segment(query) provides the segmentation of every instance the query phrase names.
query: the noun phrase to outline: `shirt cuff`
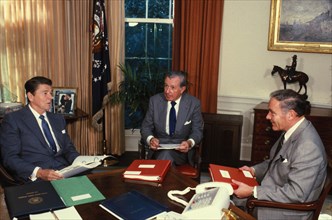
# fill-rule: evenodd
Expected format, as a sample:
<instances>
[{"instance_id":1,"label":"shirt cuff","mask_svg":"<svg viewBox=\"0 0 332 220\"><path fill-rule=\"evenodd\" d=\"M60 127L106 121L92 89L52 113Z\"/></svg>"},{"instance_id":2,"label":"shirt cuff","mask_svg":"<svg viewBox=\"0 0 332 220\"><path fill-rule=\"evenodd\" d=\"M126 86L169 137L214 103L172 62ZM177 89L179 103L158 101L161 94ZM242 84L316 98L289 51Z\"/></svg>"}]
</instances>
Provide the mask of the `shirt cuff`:
<instances>
[{"instance_id":1,"label":"shirt cuff","mask_svg":"<svg viewBox=\"0 0 332 220\"><path fill-rule=\"evenodd\" d=\"M190 138L190 139L187 140L191 142L191 144L190 148L194 147L195 145L195 141L194 140Z\"/></svg>"},{"instance_id":2,"label":"shirt cuff","mask_svg":"<svg viewBox=\"0 0 332 220\"><path fill-rule=\"evenodd\" d=\"M147 137L146 141L149 146L150 146L150 142L152 138L155 138L153 137L155 136L151 135Z\"/></svg>"},{"instance_id":3,"label":"shirt cuff","mask_svg":"<svg viewBox=\"0 0 332 220\"><path fill-rule=\"evenodd\" d=\"M33 172L30 177L30 180L33 181L37 180L37 173L40 168L41 167L35 167L35 170L34 168Z\"/></svg>"}]
</instances>

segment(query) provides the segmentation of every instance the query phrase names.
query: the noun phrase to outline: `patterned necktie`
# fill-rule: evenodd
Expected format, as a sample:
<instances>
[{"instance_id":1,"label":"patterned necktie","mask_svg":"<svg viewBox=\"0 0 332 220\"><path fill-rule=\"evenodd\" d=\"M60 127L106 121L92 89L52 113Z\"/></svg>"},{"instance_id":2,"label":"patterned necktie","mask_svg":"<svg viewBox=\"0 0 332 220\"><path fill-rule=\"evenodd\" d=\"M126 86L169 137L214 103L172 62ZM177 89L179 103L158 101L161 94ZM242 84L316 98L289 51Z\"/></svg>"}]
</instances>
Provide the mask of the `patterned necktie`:
<instances>
[{"instance_id":1,"label":"patterned necktie","mask_svg":"<svg viewBox=\"0 0 332 220\"><path fill-rule=\"evenodd\" d=\"M169 117L169 132L170 136L173 136L175 130L176 122L176 114L174 106L177 104L175 101L172 101L171 104L172 106L170 110Z\"/></svg>"},{"instance_id":2,"label":"patterned necktie","mask_svg":"<svg viewBox=\"0 0 332 220\"><path fill-rule=\"evenodd\" d=\"M39 115L41 116L39 117L42 121L42 126L44 133L45 136L54 154L55 152L56 154L57 149L56 151L56 145L52 135L48 124L43 115Z\"/></svg>"}]
</instances>

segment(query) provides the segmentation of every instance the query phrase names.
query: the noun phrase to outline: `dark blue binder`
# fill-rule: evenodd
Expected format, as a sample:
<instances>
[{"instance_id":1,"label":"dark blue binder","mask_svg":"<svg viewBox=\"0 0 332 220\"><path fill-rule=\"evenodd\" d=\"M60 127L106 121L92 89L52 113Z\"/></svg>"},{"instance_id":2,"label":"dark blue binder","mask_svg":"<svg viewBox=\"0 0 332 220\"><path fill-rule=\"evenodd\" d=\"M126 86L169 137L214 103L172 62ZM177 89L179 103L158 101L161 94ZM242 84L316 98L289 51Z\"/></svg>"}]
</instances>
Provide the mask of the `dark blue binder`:
<instances>
[{"instance_id":1,"label":"dark blue binder","mask_svg":"<svg viewBox=\"0 0 332 220\"><path fill-rule=\"evenodd\" d=\"M100 206L107 211L119 219L123 219L130 220L132 219L139 220L147 219L165 211L168 211L168 207L167 207L152 199L136 191L131 191L116 197L101 202Z\"/></svg>"},{"instance_id":2,"label":"dark blue binder","mask_svg":"<svg viewBox=\"0 0 332 220\"><path fill-rule=\"evenodd\" d=\"M37 181L18 186L13 186L4 188L5 199L9 213L11 218L16 217L20 217L27 216L31 214L39 213L47 211L54 210L66 207L52 185L49 181Z\"/></svg>"}]
</instances>

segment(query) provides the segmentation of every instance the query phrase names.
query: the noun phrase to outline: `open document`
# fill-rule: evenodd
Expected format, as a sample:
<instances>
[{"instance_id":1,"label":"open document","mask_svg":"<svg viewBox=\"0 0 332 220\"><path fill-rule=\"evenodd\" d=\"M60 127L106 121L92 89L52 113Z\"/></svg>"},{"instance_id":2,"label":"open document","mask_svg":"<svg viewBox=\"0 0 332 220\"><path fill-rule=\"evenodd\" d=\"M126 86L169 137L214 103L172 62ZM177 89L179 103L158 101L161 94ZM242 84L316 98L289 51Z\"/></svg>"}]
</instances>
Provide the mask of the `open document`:
<instances>
[{"instance_id":1,"label":"open document","mask_svg":"<svg viewBox=\"0 0 332 220\"><path fill-rule=\"evenodd\" d=\"M70 177L79 173L83 172L87 170L92 169L102 164L103 160L107 158L109 158L116 159L116 158L110 155L104 155L102 156L79 156L75 159L71 165L62 169L57 172L61 173L64 177L65 178Z\"/></svg>"},{"instance_id":2,"label":"open document","mask_svg":"<svg viewBox=\"0 0 332 220\"><path fill-rule=\"evenodd\" d=\"M160 144L158 148L158 150L172 149L176 149L179 148L180 144Z\"/></svg>"}]
</instances>

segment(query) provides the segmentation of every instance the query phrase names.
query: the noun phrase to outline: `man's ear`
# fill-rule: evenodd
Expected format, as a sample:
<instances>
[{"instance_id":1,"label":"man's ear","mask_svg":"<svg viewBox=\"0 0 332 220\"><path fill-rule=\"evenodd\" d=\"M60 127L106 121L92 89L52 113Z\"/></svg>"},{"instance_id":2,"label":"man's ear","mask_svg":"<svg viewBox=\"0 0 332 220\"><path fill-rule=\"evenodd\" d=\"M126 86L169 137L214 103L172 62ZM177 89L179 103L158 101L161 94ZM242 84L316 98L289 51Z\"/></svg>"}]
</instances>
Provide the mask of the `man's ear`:
<instances>
[{"instance_id":1,"label":"man's ear","mask_svg":"<svg viewBox=\"0 0 332 220\"><path fill-rule=\"evenodd\" d=\"M297 113L293 110L289 110L287 114L287 118L288 120L292 120L297 117Z\"/></svg>"},{"instance_id":2,"label":"man's ear","mask_svg":"<svg viewBox=\"0 0 332 220\"><path fill-rule=\"evenodd\" d=\"M182 86L184 87L181 87L181 94L185 92L186 90L186 86Z\"/></svg>"},{"instance_id":3,"label":"man's ear","mask_svg":"<svg viewBox=\"0 0 332 220\"><path fill-rule=\"evenodd\" d=\"M30 92L27 93L27 96L28 104L32 98L33 100L33 94Z\"/></svg>"}]
</instances>

